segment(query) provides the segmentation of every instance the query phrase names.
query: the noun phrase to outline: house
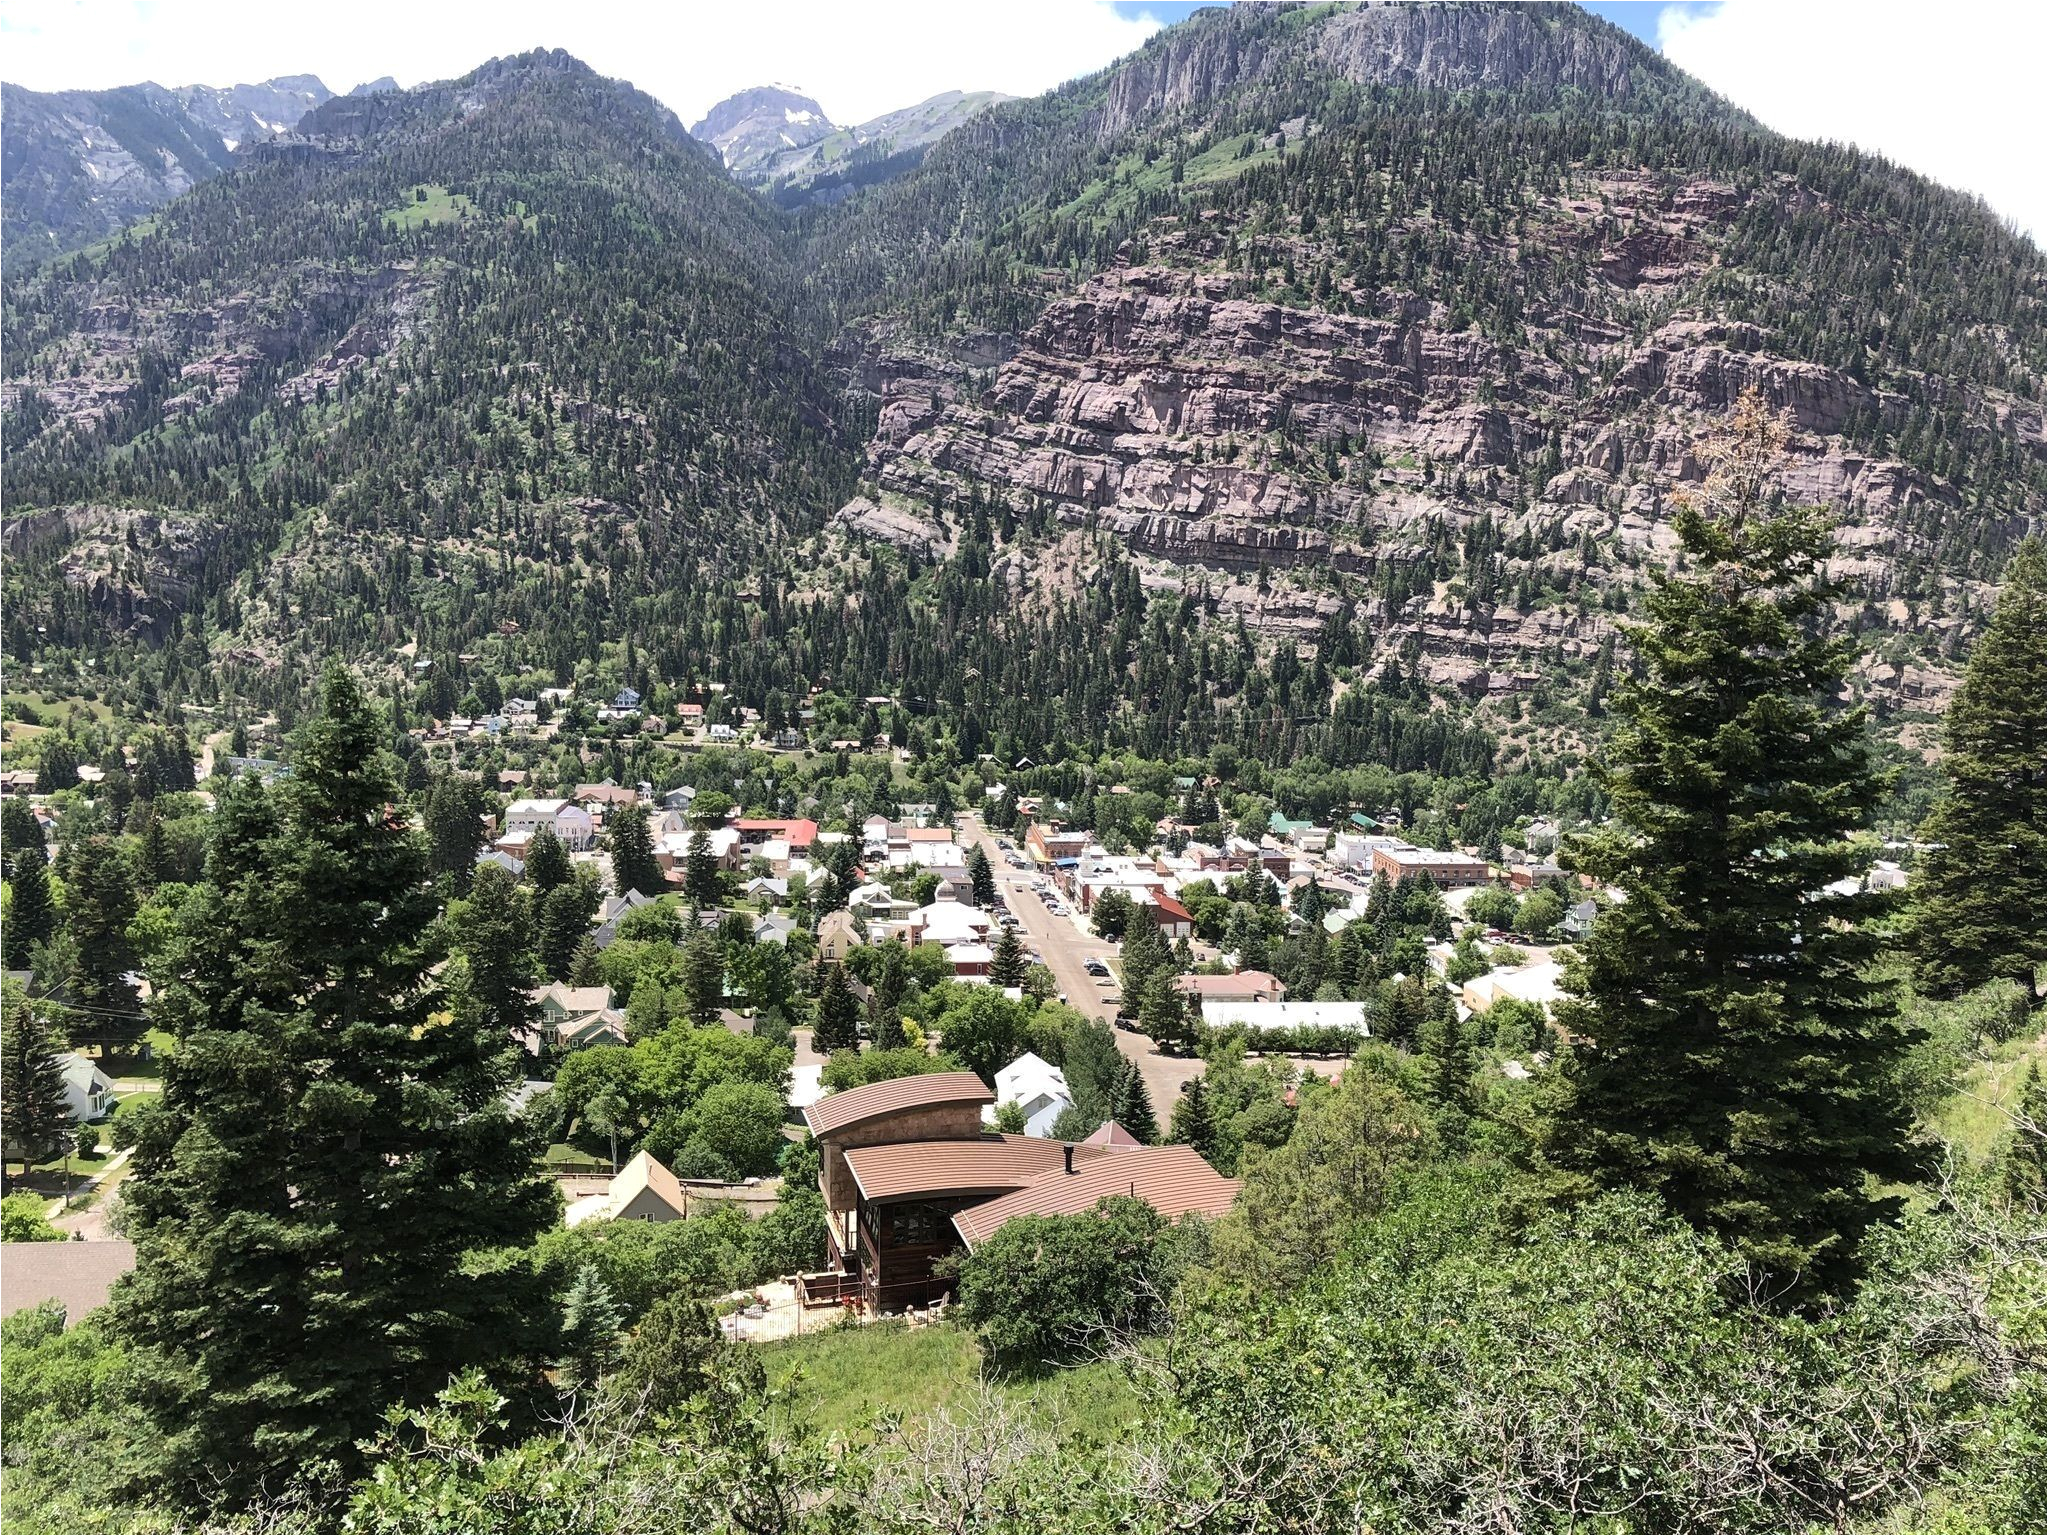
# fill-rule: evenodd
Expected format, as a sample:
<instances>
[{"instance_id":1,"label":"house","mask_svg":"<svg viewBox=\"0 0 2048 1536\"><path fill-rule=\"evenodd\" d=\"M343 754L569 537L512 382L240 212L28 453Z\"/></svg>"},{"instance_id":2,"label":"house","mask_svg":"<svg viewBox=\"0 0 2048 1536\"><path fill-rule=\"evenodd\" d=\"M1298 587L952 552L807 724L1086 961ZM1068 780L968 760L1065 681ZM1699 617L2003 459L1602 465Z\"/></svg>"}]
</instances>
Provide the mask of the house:
<instances>
[{"instance_id":1,"label":"house","mask_svg":"<svg viewBox=\"0 0 2048 1536\"><path fill-rule=\"evenodd\" d=\"M742 894L745 900L756 901L764 897L776 902L786 901L788 895L788 879L757 876L747 881L742 888Z\"/></svg>"},{"instance_id":2,"label":"house","mask_svg":"<svg viewBox=\"0 0 2048 1536\"><path fill-rule=\"evenodd\" d=\"M1459 993L1464 1005L1475 1013L1484 1011L1495 1003L1510 998L1534 1004L1548 1011L1563 993L1561 964L1545 959L1510 969L1496 969L1466 982Z\"/></svg>"},{"instance_id":3,"label":"house","mask_svg":"<svg viewBox=\"0 0 2048 1536\"><path fill-rule=\"evenodd\" d=\"M931 941L944 945L981 943L989 936L993 920L980 910L957 901L936 901L932 904L913 910L905 920L905 941L912 945Z\"/></svg>"},{"instance_id":4,"label":"house","mask_svg":"<svg viewBox=\"0 0 2048 1536\"><path fill-rule=\"evenodd\" d=\"M1246 1002L1205 1000L1202 1004L1202 1020L1206 1027L1222 1029L1243 1028L1256 1032L1272 1029L1337 1029L1354 1031L1361 1039L1369 1035L1363 1002L1279 1001L1258 1001Z\"/></svg>"},{"instance_id":5,"label":"house","mask_svg":"<svg viewBox=\"0 0 2048 1536\"><path fill-rule=\"evenodd\" d=\"M807 853L818 838L818 822L808 819L742 818L735 823L739 836L739 844L742 857L759 852L769 841L780 841L786 843L791 854Z\"/></svg>"},{"instance_id":6,"label":"house","mask_svg":"<svg viewBox=\"0 0 2048 1536\"><path fill-rule=\"evenodd\" d=\"M948 945L946 951L956 979L967 981L987 980L995 957L992 948L982 942L961 942Z\"/></svg>"},{"instance_id":7,"label":"house","mask_svg":"<svg viewBox=\"0 0 2048 1536\"><path fill-rule=\"evenodd\" d=\"M662 804L665 811L688 812L698 791L692 786L684 785L665 791L662 797Z\"/></svg>"},{"instance_id":8,"label":"house","mask_svg":"<svg viewBox=\"0 0 2048 1536\"><path fill-rule=\"evenodd\" d=\"M1042 868L1060 866L1071 867L1086 851L1091 835L1084 831L1057 831L1044 823L1033 822L1025 834L1024 847L1028 857Z\"/></svg>"},{"instance_id":9,"label":"house","mask_svg":"<svg viewBox=\"0 0 2048 1536\"><path fill-rule=\"evenodd\" d=\"M572 1050L595 1044L626 1044L623 1015L613 1005L611 991L603 986L577 988L554 982L529 994L539 1009L540 1021L538 1032L524 1043L537 1054L540 1041L547 1041L560 1050Z\"/></svg>"},{"instance_id":10,"label":"house","mask_svg":"<svg viewBox=\"0 0 2048 1536\"><path fill-rule=\"evenodd\" d=\"M714 722L707 728L708 739L714 742L731 742L738 739L738 731L731 725L724 722Z\"/></svg>"},{"instance_id":11,"label":"house","mask_svg":"<svg viewBox=\"0 0 2048 1536\"><path fill-rule=\"evenodd\" d=\"M638 804L639 794L633 789L617 785L608 780L598 784L580 784L575 790L573 798L578 804L608 807L630 807Z\"/></svg>"},{"instance_id":12,"label":"house","mask_svg":"<svg viewBox=\"0 0 2048 1536\"><path fill-rule=\"evenodd\" d=\"M82 1123L102 1119L112 1110L114 1099L114 1084L93 1062L78 1054L67 1054L57 1058L68 1112L73 1119Z\"/></svg>"},{"instance_id":13,"label":"house","mask_svg":"<svg viewBox=\"0 0 2048 1536\"><path fill-rule=\"evenodd\" d=\"M841 909L829 913L819 920L816 930L817 947L820 958L835 963L842 962L849 951L861 942L852 912Z\"/></svg>"},{"instance_id":14,"label":"house","mask_svg":"<svg viewBox=\"0 0 2048 1536\"><path fill-rule=\"evenodd\" d=\"M767 914L756 919L751 930L753 940L758 943L764 942L786 945L789 938L796 930L797 925L794 919L780 914Z\"/></svg>"},{"instance_id":15,"label":"house","mask_svg":"<svg viewBox=\"0 0 2048 1536\"><path fill-rule=\"evenodd\" d=\"M938 808L936 803L915 802L898 804L899 817L905 822L918 828L926 828L938 816Z\"/></svg>"},{"instance_id":16,"label":"house","mask_svg":"<svg viewBox=\"0 0 2048 1536\"><path fill-rule=\"evenodd\" d=\"M1596 903L1591 900L1583 900L1569 909L1559 924L1560 933L1569 941L1581 941L1590 934L1598 911Z\"/></svg>"},{"instance_id":17,"label":"house","mask_svg":"<svg viewBox=\"0 0 2048 1536\"><path fill-rule=\"evenodd\" d=\"M570 800L526 798L513 801L506 807L502 842L524 845L543 827L547 827L572 852L587 850L594 844L595 824L590 811Z\"/></svg>"},{"instance_id":18,"label":"house","mask_svg":"<svg viewBox=\"0 0 2048 1536\"><path fill-rule=\"evenodd\" d=\"M524 861L516 856L497 848L488 848L478 855L476 862L479 867L489 863L505 869L515 880L523 875Z\"/></svg>"},{"instance_id":19,"label":"house","mask_svg":"<svg viewBox=\"0 0 2048 1536\"><path fill-rule=\"evenodd\" d=\"M1560 865L1547 861L1535 861L1511 864L1508 871L1509 884L1515 890L1526 891L1553 879L1562 879L1566 873Z\"/></svg>"},{"instance_id":20,"label":"house","mask_svg":"<svg viewBox=\"0 0 2048 1536\"><path fill-rule=\"evenodd\" d=\"M793 752L801 750L804 745L804 739L799 731L786 727L777 731L772 738L772 744L778 751Z\"/></svg>"},{"instance_id":21,"label":"house","mask_svg":"<svg viewBox=\"0 0 2048 1536\"><path fill-rule=\"evenodd\" d=\"M1149 904L1154 921L1162 937L1170 943L1193 938L1193 924L1191 914L1179 900L1160 889L1151 893Z\"/></svg>"},{"instance_id":22,"label":"house","mask_svg":"<svg viewBox=\"0 0 2048 1536\"><path fill-rule=\"evenodd\" d=\"M820 1147L820 1184L826 1210L828 1271L799 1278L800 1298L807 1302L850 1302L876 1312L929 1303L950 1290L953 1281L935 1267L951 1254L984 1242L1014 1216L1085 1212L1112 1193L1144 1199L1171 1220L1192 1213L1218 1217L1230 1208L1240 1185L1217 1174L1190 1146L1129 1147L989 1133L981 1116L998 1098L973 1072L948 1072L899 1078L824 1096L802 1112Z\"/></svg>"},{"instance_id":23,"label":"house","mask_svg":"<svg viewBox=\"0 0 2048 1536\"><path fill-rule=\"evenodd\" d=\"M601 904L598 915L598 924L593 934L593 941L600 950L607 947L617 938L619 923L629 913L654 903L656 899L636 891L630 891L622 895L608 896Z\"/></svg>"},{"instance_id":24,"label":"house","mask_svg":"<svg viewBox=\"0 0 2048 1536\"><path fill-rule=\"evenodd\" d=\"M898 922L908 918L915 909L915 903L897 896L885 886L871 882L858 887L845 898L848 908L863 914L872 922Z\"/></svg>"},{"instance_id":25,"label":"house","mask_svg":"<svg viewBox=\"0 0 2048 1536\"><path fill-rule=\"evenodd\" d=\"M1237 1003L1279 1001L1285 998L1286 986L1270 973L1255 970L1226 975L1183 975L1176 978L1176 985L1183 993L1199 1002Z\"/></svg>"},{"instance_id":26,"label":"house","mask_svg":"<svg viewBox=\"0 0 2048 1536\"><path fill-rule=\"evenodd\" d=\"M565 1225L574 1226L590 1220L647 1221L678 1221L687 1216L687 1196L674 1173L644 1150L638 1153L613 1178L604 1194L575 1201L565 1214Z\"/></svg>"},{"instance_id":27,"label":"house","mask_svg":"<svg viewBox=\"0 0 2048 1536\"><path fill-rule=\"evenodd\" d=\"M1052 1126L1064 1109L1072 1107L1072 1096L1063 1072L1032 1053L1028 1052L996 1073L996 1104L1017 1104L1025 1114L1025 1135L1042 1138L1050 1135ZM992 1123L996 1113L995 1105L983 1109L984 1123Z\"/></svg>"},{"instance_id":28,"label":"house","mask_svg":"<svg viewBox=\"0 0 2048 1536\"><path fill-rule=\"evenodd\" d=\"M1371 855L1371 869L1374 874L1385 874L1395 883L1412 874L1425 875L1442 887L1488 884L1492 877L1491 868L1485 860L1457 852L1400 846L1374 848Z\"/></svg>"}]
</instances>

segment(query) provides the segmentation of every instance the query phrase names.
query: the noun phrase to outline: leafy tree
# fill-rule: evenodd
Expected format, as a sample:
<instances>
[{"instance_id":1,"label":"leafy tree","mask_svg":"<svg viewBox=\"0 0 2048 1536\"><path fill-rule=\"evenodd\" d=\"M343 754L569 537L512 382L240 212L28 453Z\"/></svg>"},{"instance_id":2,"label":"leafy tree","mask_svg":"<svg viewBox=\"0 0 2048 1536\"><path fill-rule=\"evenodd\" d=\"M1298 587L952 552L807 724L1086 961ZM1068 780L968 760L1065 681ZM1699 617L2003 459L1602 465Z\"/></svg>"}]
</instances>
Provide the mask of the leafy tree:
<instances>
[{"instance_id":1,"label":"leafy tree","mask_svg":"<svg viewBox=\"0 0 2048 1536\"><path fill-rule=\"evenodd\" d=\"M1976 645L1944 722L1943 790L1919 837L1931 846L1914 872L1910 937L1921 992L1953 997L2001 975L2031 987L2041 962L2043 933L2048 930L2048 901L2041 876L2048 855L2048 687L2048 604L2042 542L2028 539L2010 563L1991 624Z\"/></svg>"},{"instance_id":2,"label":"leafy tree","mask_svg":"<svg viewBox=\"0 0 2048 1536\"><path fill-rule=\"evenodd\" d=\"M30 1165L56 1156L72 1123L59 1062L63 1039L39 1000L30 998L16 981L0 982L0 1118L10 1150Z\"/></svg>"},{"instance_id":3,"label":"leafy tree","mask_svg":"<svg viewBox=\"0 0 2048 1536\"><path fill-rule=\"evenodd\" d=\"M840 965L827 963L822 976L813 1027L813 1048L828 1055L841 1051L857 1049L859 1004Z\"/></svg>"},{"instance_id":4,"label":"leafy tree","mask_svg":"<svg viewBox=\"0 0 2048 1536\"><path fill-rule=\"evenodd\" d=\"M686 1117L687 1137L680 1162L715 1168L728 1180L774 1173L777 1155L784 1142L782 1132L785 1098L776 1088L755 1082L725 1081L708 1086ZM651 1150L656 1137L650 1135Z\"/></svg>"},{"instance_id":5,"label":"leafy tree","mask_svg":"<svg viewBox=\"0 0 2048 1536\"><path fill-rule=\"evenodd\" d=\"M445 1013L434 976L442 954L424 847L393 808L398 792L380 745L387 730L344 669L329 670L320 715L301 732L291 777L272 800L252 779L236 783L217 814L205 883L185 904L157 1013L178 1038L157 1110L141 1121L124 1205L138 1263L113 1303L113 1329L135 1349L145 1407L156 1424L165 1488L192 1508L283 1487L317 1459L357 1468L360 1446L395 1401L422 1401L459 1368L478 1367L508 1384L531 1378L540 1306L526 1266L503 1259L558 1220L555 1191L533 1171L532 1143L505 1106L512 1057L503 1038Z\"/></svg>"},{"instance_id":6,"label":"leafy tree","mask_svg":"<svg viewBox=\"0 0 2048 1536\"><path fill-rule=\"evenodd\" d=\"M1610 798L1615 822L1569 849L1571 865L1627 895L1600 917L1571 970L1559 1024L1586 1042L1561 1074L1563 1093L1545 1136L1546 1156L1573 1189L1634 1184L1654 1190L1690 1221L1721 1235L1789 1292L1808 1293L1849 1278L1863 1231L1899 1204L1871 1193L1872 1182L1911 1179L1920 1167L1893 1084L1908 1037L1895 1021L1889 987L1875 977L1877 896L1824 894L1863 862L1847 832L1868 820L1878 795L1860 710L1837 709L1851 644L1820 633L1837 591L1825 569L1834 543L1817 509L1771 507L1766 489L1785 445L1785 429L1751 392L1738 405L1725 440L1706 449L1713 468L1701 496L1682 505L1673 523L1690 569L1657 577L1643 623L1626 631L1646 674L1615 693L1619 722L1597 779Z\"/></svg>"},{"instance_id":7,"label":"leafy tree","mask_svg":"<svg viewBox=\"0 0 2048 1536\"><path fill-rule=\"evenodd\" d=\"M480 783L451 772L437 777L429 790L423 814L431 870L435 876L447 882L449 890L459 896L467 893L474 877L477 857L486 843L484 795Z\"/></svg>"},{"instance_id":8,"label":"leafy tree","mask_svg":"<svg viewBox=\"0 0 2048 1536\"><path fill-rule=\"evenodd\" d=\"M1014 1101L1006 1101L996 1106L992 1129L1000 1133L1015 1135L1025 1134L1029 1125L1023 1107Z\"/></svg>"},{"instance_id":9,"label":"leafy tree","mask_svg":"<svg viewBox=\"0 0 2048 1536\"><path fill-rule=\"evenodd\" d=\"M1200 1249L1199 1222L1190 1221L1177 1228L1144 1201L1122 1196L1104 1199L1093 1211L1074 1215L1015 1217L955 1265L959 1317L975 1331L989 1360L1008 1369L1030 1369L1085 1348L1105 1330L1121 1333L1154 1329L1166 1323L1171 1296L1186 1265Z\"/></svg>"},{"instance_id":10,"label":"leafy tree","mask_svg":"<svg viewBox=\"0 0 2048 1536\"><path fill-rule=\"evenodd\" d=\"M979 843L970 848L966 861L974 904L984 911L992 909L996 904L997 891L994 874L985 851Z\"/></svg>"},{"instance_id":11,"label":"leafy tree","mask_svg":"<svg viewBox=\"0 0 2048 1536\"><path fill-rule=\"evenodd\" d=\"M1104 892L1095 899L1091 909L1091 923L1095 934L1113 942L1122 940L1132 925L1135 906L1130 896L1124 891L1113 889Z\"/></svg>"},{"instance_id":12,"label":"leafy tree","mask_svg":"<svg viewBox=\"0 0 2048 1536\"><path fill-rule=\"evenodd\" d=\"M1170 1142L1191 1146L1213 1165L1217 1160L1219 1141L1217 1129L1211 1111L1207 1087L1201 1077L1194 1077L1183 1086L1181 1097L1174 1107L1168 1138Z\"/></svg>"},{"instance_id":13,"label":"leafy tree","mask_svg":"<svg viewBox=\"0 0 2048 1536\"><path fill-rule=\"evenodd\" d=\"M0 1199L0 1243L18 1243L64 1241L68 1235L53 1224L47 1217L47 1199L41 1195L21 1191Z\"/></svg>"},{"instance_id":14,"label":"leafy tree","mask_svg":"<svg viewBox=\"0 0 2048 1536\"><path fill-rule=\"evenodd\" d=\"M1215 1231L1214 1263L1217 1274L1261 1294L1297 1286L1341 1251L1352 1226L1381 1209L1403 1172L1429 1163L1436 1142L1430 1118L1409 1089L1402 1066L1383 1049L1368 1047L1335 1084L1306 1095L1291 1134L1283 1145L1245 1159L1241 1197Z\"/></svg>"},{"instance_id":15,"label":"leafy tree","mask_svg":"<svg viewBox=\"0 0 2048 1536\"><path fill-rule=\"evenodd\" d=\"M48 866L38 846L25 850L15 859L9 885L4 931L1 935L12 966L24 963L31 949L46 942L57 929L58 914L51 895Z\"/></svg>"},{"instance_id":16,"label":"leafy tree","mask_svg":"<svg viewBox=\"0 0 2048 1536\"><path fill-rule=\"evenodd\" d=\"M538 1011L531 994L538 983L538 968L532 945L532 926L528 899L508 870L496 864L477 868L470 897L450 911L450 928L455 949L465 962L467 992L481 1011L480 1027L508 1040L524 1039L537 1020Z\"/></svg>"},{"instance_id":17,"label":"leafy tree","mask_svg":"<svg viewBox=\"0 0 2048 1536\"><path fill-rule=\"evenodd\" d=\"M566 848L551 827L544 826L535 831L529 843L524 862L523 877L533 888L537 898L543 898L572 878L572 865Z\"/></svg>"},{"instance_id":18,"label":"leafy tree","mask_svg":"<svg viewBox=\"0 0 2048 1536\"><path fill-rule=\"evenodd\" d=\"M823 1068L821 1082L827 1092L837 1092L871 1083L927 1073L961 1070L961 1062L946 1053L935 1055L917 1048L859 1050L845 1049L832 1054Z\"/></svg>"},{"instance_id":19,"label":"leafy tree","mask_svg":"<svg viewBox=\"0 0 2048 1536\"><path fill-rule=\"evenodd\" d=\"M1566 908L1563 898L1554 890L1546 888L1532 891L1520 904L1513 925L1517 931L1539 942L1548 939L1564 916Z\"/></svg>"},{"instance_id":20,"label":"leafy tree","mask_svg":"<svg viewBox=\"0 0 2048 1536\"><path fill-rule=\"evenodd\" d=\"M1024 1007L989 987L960 988L960 994L935 1020L944 1049L993 1088L996 1073L1024 1052Z\"/></svg>"},{"instance_id":21,"label":"leafy tree","mask_svg":"<svg viewBox=\"0 0 2048 1536\"><path fill-rule=\"evenodd\" d=\"M622 894L635 891L648 896L658 896L669 888L656 859L645 807L634 806L613 806L607 824L607 837L610 847L615 888Z\"/></svg>"},{"instance_id":22,"label":"leafy tree","mask_svg":"<svg viewBox=\"0 0 2048 1536\"><path fill-rule=\"evenodd\" d=\"M1518 908L1516 899L1510 891L1501 886L1488 886L1474 892L1466 901L1463 913L1468 920L1488 928L1506 930L1514 926Z\"/></svg>"},{"instance_id":23,"label":"leafy tree","mask_svg":"<svg viewBox=\"0 0 2048 1536\"><path fill-rule=\"evenodd\" d=\"M624 1401L642 1404L653 1414L668 1413L703 1393L711 1378L711 1359L723 1347L715 1319L705 1302L673 1294L656 1300L626 1342L621 1360L612 1381Z\"/></svg>"}]
</instances>

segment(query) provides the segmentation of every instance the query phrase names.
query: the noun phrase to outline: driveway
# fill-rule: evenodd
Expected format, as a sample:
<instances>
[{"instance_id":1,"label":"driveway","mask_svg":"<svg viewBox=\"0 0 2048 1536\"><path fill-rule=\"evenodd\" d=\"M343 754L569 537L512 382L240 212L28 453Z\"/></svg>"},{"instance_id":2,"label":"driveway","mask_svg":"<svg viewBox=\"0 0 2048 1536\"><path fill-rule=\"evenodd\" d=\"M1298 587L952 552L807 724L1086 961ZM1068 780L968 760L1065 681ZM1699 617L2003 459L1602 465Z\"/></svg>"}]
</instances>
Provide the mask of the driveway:
<instances>
[{"instance_id":1,"label":"driveway","mask_svg":"<svg viewBox=\"0 0 2048 1536\"><path fill-rule=\"evenodd\" d=\"M1072 919L1053 915L1033 888L1034 870L1013 868L979 816L970 814L963 819L962 837L984 849L1005 902L1072 1006L1113 1026L1115 1008L1102 1000L1118 989L1099 985L1084 967L1089 957L1101 958L1116 970L1117 946L1094 936L1083 934ZM1205 1065L1199 1058L1172 1057L1157 1053L1149 1039L1133 1031L1116 1030L1118 1049L1139 1067L1163 1134L1184 1083L1201 1074Z\"/></svg>"}]
</instances>

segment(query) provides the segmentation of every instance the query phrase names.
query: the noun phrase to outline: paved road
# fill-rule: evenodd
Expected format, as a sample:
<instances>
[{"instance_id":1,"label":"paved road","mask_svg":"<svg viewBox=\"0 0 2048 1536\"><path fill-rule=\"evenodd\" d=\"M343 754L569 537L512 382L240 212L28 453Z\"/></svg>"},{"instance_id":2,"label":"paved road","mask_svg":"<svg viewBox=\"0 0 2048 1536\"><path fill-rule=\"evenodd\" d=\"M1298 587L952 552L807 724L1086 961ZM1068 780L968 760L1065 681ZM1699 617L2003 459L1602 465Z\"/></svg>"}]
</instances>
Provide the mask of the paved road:
<instances>
[{"instance_id":1,"label":"paved road","mask_svg":"<svg viewBox=\"0 0 2048 1536\"><path fill-rule=\"evenodd\" d=\"M1012 867L979 817L970 814L963 819L962 836L970 843L978 843L989 858L1001 894L1072 1006L1113 1025L1115 1008L1102 1000L1117 993L1116 987L1101 987L1083 966L1090 955L1116 965L1116 946L1091 935L1084 935L1070 918L1052 915L1031 885L1035 872ZM1139 1066L1163 1132L1183 1084L1204 1071L1201 1059L1164 1056L1155 1051L1150 1040L1134 1031L1117 1030L1116 1035L1120 1051Z\"/></svg>"}]
</instances>

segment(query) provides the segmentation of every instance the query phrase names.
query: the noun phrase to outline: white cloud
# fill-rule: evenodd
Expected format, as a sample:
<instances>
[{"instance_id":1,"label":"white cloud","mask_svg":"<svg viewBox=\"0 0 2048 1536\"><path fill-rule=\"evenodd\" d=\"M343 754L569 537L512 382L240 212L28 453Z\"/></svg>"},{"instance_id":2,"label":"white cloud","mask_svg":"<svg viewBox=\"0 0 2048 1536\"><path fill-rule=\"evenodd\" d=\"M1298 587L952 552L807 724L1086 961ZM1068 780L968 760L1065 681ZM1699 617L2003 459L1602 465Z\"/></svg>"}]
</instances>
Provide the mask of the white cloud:
<instances>
[{"instance_id":1,"label":"white cloud","mask_svg":"<svg viewBox=\"0 0 2048 1536\"><path fill-rule=\"evenodd\" d=\"M461 4L432 0L350 0L341 4L297 4L268 0L0 0L0 66L9 80L34 89L99 88L151 78L161 84L226 84L292 73L316 73L337 92L388 73L406 85L463 74L487 59L542 46L565 48L602 73L632 81L690 122L721 97L755 84L782 82L811 93L835 122L851 124L956 87L1033 95L1113 61L1159 29L1151 15L1122 18L1103 0L1032 0L1026 5L972 0L782 0L761 4L514 0Z\"/></svg>"},{"instance_id":2,"label":"white cloud","mask_svg":"<svg viewBox=\"0 0 2048 1536\"><path fill-rule=\"evenodd\" d=\"M1768 0L1725 0L1712 10L1668 6L1659 17L1659 41L1666 56L1779 131L1801 138L1850 142L1953 186L1981 195L2001 214L2039 239L2048 234L2048 177L2042 170L2040 78L2048 10L2035 4L1927 4L1893 0L1861 0L1853 6Z\"/></svg>"}]
</instances>

